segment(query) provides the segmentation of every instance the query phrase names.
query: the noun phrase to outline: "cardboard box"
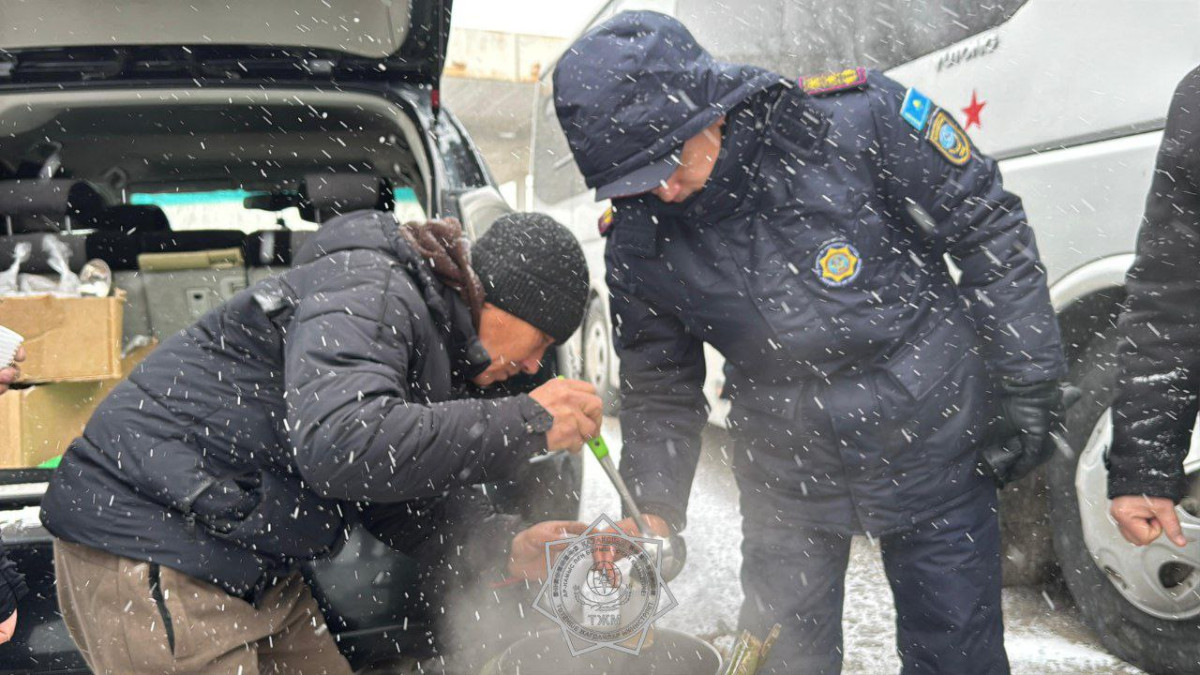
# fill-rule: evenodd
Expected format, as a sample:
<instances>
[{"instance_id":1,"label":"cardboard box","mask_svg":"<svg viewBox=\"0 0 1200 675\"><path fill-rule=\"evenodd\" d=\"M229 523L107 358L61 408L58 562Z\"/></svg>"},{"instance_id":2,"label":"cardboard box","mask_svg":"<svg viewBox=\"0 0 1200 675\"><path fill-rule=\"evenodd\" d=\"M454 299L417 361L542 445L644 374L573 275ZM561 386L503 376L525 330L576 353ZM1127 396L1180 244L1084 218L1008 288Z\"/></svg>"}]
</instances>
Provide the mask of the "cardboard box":
<instances>
[{"instance_id":1,"label":"cardboard box","mask_svg":"<svg viewBox=\"0 0 1200 675\"><path fill-rule=\"evenodd\" d=\"M47 295L37 296L0 298L0 323L25 337L26 360L22 365L21 383L73 382L90 382L120 378L120 354L125 293L118 288L113 296L102 298L60 298Z\"/></svg>"},{"instance_id":2,"label":"cardboard box","mask_svg":"<svg viewBox=\"0 0 1200 675\"><path fill-rule=\"evenodd\" d=\"M117 383L131 372L136 365L156 347L156 343L135 350L119 363L120 377L98 382L64 383L47 384L12 390L0 397L0 469L34 467L63 453L74 439L79 436L94 410Z\"/></svg>"}]
</instances>

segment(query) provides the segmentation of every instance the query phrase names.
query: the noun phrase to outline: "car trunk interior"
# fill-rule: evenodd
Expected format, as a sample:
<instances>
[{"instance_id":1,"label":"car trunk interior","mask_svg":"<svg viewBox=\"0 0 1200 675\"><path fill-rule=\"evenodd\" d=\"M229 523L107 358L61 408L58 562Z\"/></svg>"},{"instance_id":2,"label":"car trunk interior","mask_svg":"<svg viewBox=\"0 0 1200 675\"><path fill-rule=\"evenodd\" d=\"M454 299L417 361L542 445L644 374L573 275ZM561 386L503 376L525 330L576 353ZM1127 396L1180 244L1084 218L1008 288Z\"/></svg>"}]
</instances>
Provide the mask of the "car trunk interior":
<instances>
[{"instance_id":1,"label":"car trunk interior","mask_svg":"<svg viewBox=\"0 0 1200 675\"><path fill-rule=\"evenodd\" d=\"M236 189L262 192L294 187L303 175L318 172L371 172L385 179L393 188L411 187L424 206L428 195L429 170L421 136L406 111L377 97L344 92L226 89L165 90L160 89L24 94L0 97L0 160L12 171L38 144L61 143L61 164L68 176L117 189L146 192Z\"/></svg>"},{"instance_id":2,"label":"car trunk interior","mask_svg":"<svg viewBox=\"0 0 1200 675\"><path fill-rule=\"evenodd\" d=\"M24 189L49 174L76 188L81 181L102 194L107 205L86 217L23 216L0 227L0 271L10 267L17 244L31 241L33 252L21 272L51 275L42 240L50 232L71 246L70 266L77 269L88 259L99 258L111 265L115 285L127 293L122 337L127 347L139 336L163 340L250 284L286 268L310 231L336 213L363 208L392 208L394 191L409 195L413 208L428 209L432 174L423 136L407 111L380 98L345 91L214 89L151 89L40 93L0 97L0 191L11 185L18 203ZM119 207L139 197L168 196L186 201L217 192L251 195L259 209L247 210L240 195L228 204L195 207L185 220L168 206ZM328 193L339 186L350 196ZM282 209L289 210L289 225L284 224ZM182 254L196 257L180 266Z\"/></svg>"}]
</instances>

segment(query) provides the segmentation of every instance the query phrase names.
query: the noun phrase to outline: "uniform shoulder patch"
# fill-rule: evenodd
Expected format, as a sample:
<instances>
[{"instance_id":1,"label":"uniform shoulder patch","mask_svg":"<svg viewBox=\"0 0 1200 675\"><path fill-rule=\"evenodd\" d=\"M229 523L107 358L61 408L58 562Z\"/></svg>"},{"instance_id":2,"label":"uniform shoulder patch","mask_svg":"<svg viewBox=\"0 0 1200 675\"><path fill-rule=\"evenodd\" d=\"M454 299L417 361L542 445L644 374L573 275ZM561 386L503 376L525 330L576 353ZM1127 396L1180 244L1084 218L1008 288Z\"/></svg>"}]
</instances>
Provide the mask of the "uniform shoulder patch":
<instances>
[{"instance_id":1,"label":"uniform shoulder patch","mask_svg":"<svg viewBox=\"0 0 1200 675\"><path fill-rule=\"evenodd\" d=\"M853 89L861 89L867 84L867 73L865 68L859 67L808 77L799 78L798 84L805 92L811 95L821 95Z\"/></svg>"},{"instance_id":2,"label":"uniform shoulder patch","mask_svg":"<svg viewBox=\"0 0 1200 675\"><path fill-rule=\"evenodd\" d=\"M613 207L609 206L598 220L598 230L601 237L607 237L611 231L613 226Z\"/></svg>"},{"instance_id":3,"label":"uniform shoulder patch","mask_svg":"<svg viewBox=\"0 0 1200 675\"><path fill-rule=\"evenodd\" d=\"M900 110L900 116L919 132L925 129L934 107L931 100L915 88L908 88Z\"/></svg>"},{"instance_id":4,"label":"uniform shoulder patch","mask_svg":"<svg viewBox=\"0 0 1200 675\"><path fill-rule=\"evenodd\" d=\"M957 166L965 165L972 157L971 144L966 134L957 124L950 115L943 110L939 109L934 114L927 131L926 138L940 154L953 164Z\"/></svg>"}]
</instances>

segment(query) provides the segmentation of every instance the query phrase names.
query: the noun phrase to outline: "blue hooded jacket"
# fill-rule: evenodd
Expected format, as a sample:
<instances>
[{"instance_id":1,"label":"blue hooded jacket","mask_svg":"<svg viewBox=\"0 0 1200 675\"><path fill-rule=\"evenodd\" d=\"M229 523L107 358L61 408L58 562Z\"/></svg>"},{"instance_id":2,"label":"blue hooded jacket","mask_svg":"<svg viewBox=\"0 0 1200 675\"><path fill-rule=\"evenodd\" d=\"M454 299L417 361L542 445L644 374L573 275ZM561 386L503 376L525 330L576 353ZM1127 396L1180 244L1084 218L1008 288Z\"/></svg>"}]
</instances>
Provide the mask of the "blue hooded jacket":
<instances>
[{"instance_id":1,"label":"blue hooded jacket","mask_svg":"<svg viewBox=\"0 0 1200 675\"><path fill-rule=\"evenodd\" d=\"M556 112L588 188L601 188L666 157L750 96L780 82L780 76L755 67L720 63L700 47L681 23L657 12L624 12L588 32L573 44L557 63L553 76Z\"/></svg>"},{"instance_id":2,"label":"blue hooded jacket","mask_svg":"<svg viewBox=\"0 0 1200 675\"><path fill-rule=\"evenodd\" d=\"M678 22L659 13L622 13L576 42L555 75L555 96L564 130L590 185L603 182L693 135L724 114L722 148L706 187L681 204L665 204L649 194L616 200L605 259L617 350L621 362L623 453L621 470L642 507L682 528L706 418L704 342L725 356L731 427L737 442L733 462L746 509L773 521L883 534L927 521L990 482L979 469L978 453L995 410L991 392L997 380L1033 384L1065 375L1060 336L1034 239L1019 198L1004 190L996 163L977 150L947 111L882 75L854 69L806 86L757 69L724 65L708 57ZM956 282L944 260L948 257L962 273Z\"/></svg>"}]
</instances>

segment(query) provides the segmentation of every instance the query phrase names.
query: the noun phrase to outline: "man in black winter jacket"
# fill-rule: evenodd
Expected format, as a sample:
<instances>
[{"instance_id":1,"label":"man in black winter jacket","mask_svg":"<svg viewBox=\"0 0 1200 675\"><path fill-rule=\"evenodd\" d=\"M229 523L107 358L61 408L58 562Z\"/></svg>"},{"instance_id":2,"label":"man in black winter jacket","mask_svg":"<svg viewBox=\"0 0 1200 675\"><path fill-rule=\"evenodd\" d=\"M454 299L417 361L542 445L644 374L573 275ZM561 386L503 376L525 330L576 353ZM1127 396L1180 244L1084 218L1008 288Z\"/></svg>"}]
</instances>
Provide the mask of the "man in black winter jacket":
<instances>
[{"instance_id":1,"label":"man in black winter jacket","mask_svg":"<svg viewBox=\"0 0 1200 675\"><path fill-rule=\"evenodd\" d=\"M1186 75L1174 92L1139 235L1136 256L1126 278L1127 302L1118 324L1123 338L1119 347L1120 385L1113 411L1113 441L1108 456L1110 509L1125 539L1137 545L1147 545L1164 533L1178 547L1186 544L1175 507L1190 491L1183 463L1188 454L1200 404L1200 67Z\"/></svg>"},{"instance_id":2,"label":"man in black winter jacket","mask_svg":"<svg viewBox=\"0 0 1200 675\"><path fill-rule=\"evenodd\" d=\"M952 116L918 91L861 68L800 80L713 59L676 19L648 11L618 14L578 39L556 65L553 81L558 118L588 185L614 201L605 258L622 384L623 474L658 534L683 528L704 422L705 341L724 355L744 534L742 627L763 636L778 621L784 629L760 673L835 673L841 670L841 610L851 534L868 533L880 542L898 613L898 645L905 673L1007 674L1000 603L1000 551L995 484L1020 478L1045 458L1047 437L1065 365L1042 266L1019 198L1004 190L995 162L977 151ZM956 283L943 259L948 255L962 272Z\"/></svg>"},{"instance_id":3,"label":"man in black winter jacket","mask_svg":"<svg viewBox=\"0 0 1200 675\"><path fill-rule=\"evenodd\" d=\"M394 546L417 555L442 555L465 542L445 535L445 527L463 521L475 526L468 548L490 555L486 562L512 575L538 577L544 566L543 542L583 530L581 523L549 522L515 533L510 520L482 512L469 487L501 478L539 452L573 449L597 433L602 405L590 384L555 379L526 395L480 400L461 399L466 385L488 386L519 372L535 373L546 349L569 338L581 320L588 289L586 264L576 239L560 224L534 213L505 216L469 251L456 222L400 226L389 213L361 211L330 221L297 254L294 269L248 288L165 342L107 397L65 455L42 502L42 520L54 537L60 607L72 635L96 673L348 672L296 564L334 553L358 510L365 524Z\"/></svg>"}]
</instances>

